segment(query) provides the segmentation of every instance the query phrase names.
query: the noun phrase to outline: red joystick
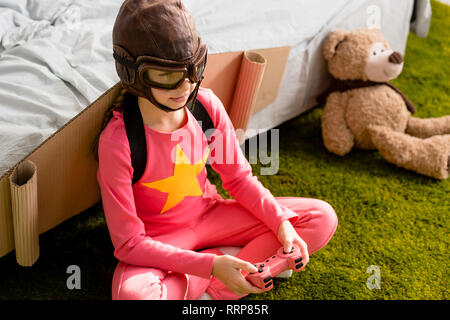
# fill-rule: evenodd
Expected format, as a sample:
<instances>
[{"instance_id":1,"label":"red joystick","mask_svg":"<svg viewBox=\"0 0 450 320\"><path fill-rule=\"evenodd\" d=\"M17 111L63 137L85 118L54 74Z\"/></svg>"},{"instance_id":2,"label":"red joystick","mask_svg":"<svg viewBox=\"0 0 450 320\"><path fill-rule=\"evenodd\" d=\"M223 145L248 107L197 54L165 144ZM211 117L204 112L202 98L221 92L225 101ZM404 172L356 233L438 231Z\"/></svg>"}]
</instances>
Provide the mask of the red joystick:
<instances>
[{"instance_id":1,"label":"red joystick","mask_svg":"<svg viewBox=\"0 0 450 320\"><path fill-rule=\"evenodd\" d=\"M245 278L249 281L254 285L260 288L265 291L270 291L273 287L273 277L274 277L288 269L292 269L293 271L297 272L301 270L303 266L301 253L299 248L294 243L290 252L285 254L283 246L277 250L275 254L263 262L260 262L253 264L258 268L258 272L248 274Z\"/></svg>"}]
</instances>

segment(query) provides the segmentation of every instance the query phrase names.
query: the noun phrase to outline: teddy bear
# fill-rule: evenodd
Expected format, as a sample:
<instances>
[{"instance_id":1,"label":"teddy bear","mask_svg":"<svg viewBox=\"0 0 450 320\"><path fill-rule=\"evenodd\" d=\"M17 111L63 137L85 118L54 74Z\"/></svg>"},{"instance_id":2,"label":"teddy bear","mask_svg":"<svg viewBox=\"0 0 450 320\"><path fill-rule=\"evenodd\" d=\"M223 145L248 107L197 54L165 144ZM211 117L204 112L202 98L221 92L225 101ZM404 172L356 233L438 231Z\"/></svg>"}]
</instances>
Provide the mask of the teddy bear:
<instances>
[{"instance_id":1,"label":"teddy bear","mask_svg":"<svg viewBox=\"0 0 450 320\"><path fill-rule=\"evenodd\" d=\"M402 70L404 61L401 53L393 51L379 28L361 28L351 31L339 29L330 33L323 43L323 55L328 64L328 70L333 78L329 89L316 100L324 106L321 120L323 142L328 151L340 156L348 154L354 147L363 150L378 150L385 159L395 165L437 179L445 179L449 177L450 154L450 115L434 118L423 119L411 116L416 111L412 102L397 88L389 82L399 76Z\"/></svg>"}]
</instances>

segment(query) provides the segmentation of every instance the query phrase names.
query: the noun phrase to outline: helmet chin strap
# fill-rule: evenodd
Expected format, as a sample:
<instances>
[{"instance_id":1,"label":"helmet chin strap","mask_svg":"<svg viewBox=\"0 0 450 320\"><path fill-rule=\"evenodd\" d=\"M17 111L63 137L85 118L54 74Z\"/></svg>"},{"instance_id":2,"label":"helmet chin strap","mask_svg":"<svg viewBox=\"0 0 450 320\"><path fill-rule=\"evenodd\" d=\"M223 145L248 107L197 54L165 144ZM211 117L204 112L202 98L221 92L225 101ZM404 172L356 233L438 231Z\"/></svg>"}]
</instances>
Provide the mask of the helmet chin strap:
<instances>
[{"instance_id":1,"label":"helmet chin strap","mask_svg":"<svg viewBox=\"0 0 450 320\"><path fill-rule=\"evenodd\" d=\"M166 112L173 112L181 109L185 107L183 106L176 109L173 109L161 104L158 102L156 100L151 93L147 95L147 97L150 101L151 102L156 106L162 110Z\"/></svg>"}]
</instances>

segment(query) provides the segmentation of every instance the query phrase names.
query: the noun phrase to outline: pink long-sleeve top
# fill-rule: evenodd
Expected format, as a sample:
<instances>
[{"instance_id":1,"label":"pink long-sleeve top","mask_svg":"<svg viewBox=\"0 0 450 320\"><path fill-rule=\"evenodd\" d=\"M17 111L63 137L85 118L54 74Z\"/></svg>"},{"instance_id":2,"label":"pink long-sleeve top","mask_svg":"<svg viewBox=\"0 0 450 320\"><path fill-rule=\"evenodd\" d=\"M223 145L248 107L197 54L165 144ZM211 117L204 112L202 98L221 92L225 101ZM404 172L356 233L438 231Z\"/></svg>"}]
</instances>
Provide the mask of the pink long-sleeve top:
<instances>
[{"instance_id":1,"label":"pink long-sleeve top","mask_svg":"<svg viewBox=\"0 0 450 320\"><path fill-rule=\"evenodd\" d=\"M221 101L210 89L200 88L197 97L205 107L213 122L216 130L209 148L204 133L189 109L185 107L187 120L182 127L172 132L161 132L144 124L147 144L147 162L145 172L137 182L132 185L133 170L131 162L129 145L122 113L118 111L113 111L113 117L102 132L99 141L99 167L97 173L105 216L116 258L129 264L152 267L209 278L212 270L214 254L186 250L151 238L156 236L191 226L206 210L217 194L216 188L211 188L207 179L206 162L220 175L224 187L232 197L264 223L276 234L279 224L288 218L293 223L298 216L290 210L279 205L269 190L264 187L252 173L252 169L239 146L233 126Z\"/></svg>"}]
</instances>

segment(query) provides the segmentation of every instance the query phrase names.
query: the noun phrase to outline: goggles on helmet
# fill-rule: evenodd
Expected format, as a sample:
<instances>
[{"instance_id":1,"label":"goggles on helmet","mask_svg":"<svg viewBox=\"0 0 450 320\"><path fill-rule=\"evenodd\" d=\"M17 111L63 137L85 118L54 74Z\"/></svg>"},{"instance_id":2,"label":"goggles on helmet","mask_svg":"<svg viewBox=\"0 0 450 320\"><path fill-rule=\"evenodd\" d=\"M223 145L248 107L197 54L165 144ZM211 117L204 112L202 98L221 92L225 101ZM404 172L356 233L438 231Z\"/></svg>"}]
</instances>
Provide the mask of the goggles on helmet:
<instances>
[{"instance_id":1,"label":"goggles on helmet","mask_svg":"<svg viewBox=\"0 0 450 320\"><path fill-rule=\"evenodd\" d=\"M129 60L124 61L119 56L115 54L115 58L124 64L137 70L138 76L142 84L149 87L164 89L175 89L181 85L187 77L192 83L196 83L202 79L202 76L206 66L207 54L207 46L200 43L197 51L193 58L187 60L181 61L168 60L150 56L139 56L136 60L136 62L131 65Z\"/></svg>"}]
</instances>

